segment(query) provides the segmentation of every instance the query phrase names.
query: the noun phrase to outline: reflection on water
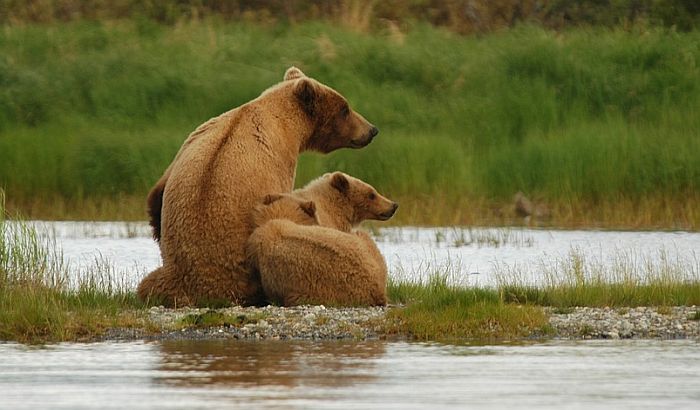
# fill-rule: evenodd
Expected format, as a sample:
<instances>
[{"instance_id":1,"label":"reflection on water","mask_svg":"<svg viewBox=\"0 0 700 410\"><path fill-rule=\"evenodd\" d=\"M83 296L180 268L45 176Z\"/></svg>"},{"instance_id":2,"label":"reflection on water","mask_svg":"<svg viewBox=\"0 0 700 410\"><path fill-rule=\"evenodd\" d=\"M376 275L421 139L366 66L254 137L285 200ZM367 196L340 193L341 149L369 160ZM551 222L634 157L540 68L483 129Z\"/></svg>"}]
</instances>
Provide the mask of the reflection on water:
<instances>
[{"instance_id":1,"label":"reflection on water","mask_svg":"<svg viewBox=\"0 0 700 410\"><path fill-rule=\"evenodd\" d=\"M375 378L372 360L382 355L385 351L385 344L380 342L331 342L321 343L287 342L267 342L243 341L232 343L228 341L165 341L160 347L161 355L161 363L157 368L166 375L158 382L171 386L222 386L243 388L252 386L311 387L322 387L345 386L360 383L369 383Z\"/></svg>"},{"instance_id":2,"label":"reflection on water","mask_svg":"<svg viewBox=\"0 0 700 410\"><path fill-rule=\"evenodd\" d=\"M583 409L598 408L632 409L649 408L697 409L700 404L700 344L696 341L556 341L535 344L482 346L450 346L435 344L372 342L242 342L229 340L150 343L63 344L41 348L29 348L14 344L0 344L0 408L17 409L50 408L80 409L85 408L259 408L516 408L520 409L567 408Z\"/></svg>"}]
</instances>

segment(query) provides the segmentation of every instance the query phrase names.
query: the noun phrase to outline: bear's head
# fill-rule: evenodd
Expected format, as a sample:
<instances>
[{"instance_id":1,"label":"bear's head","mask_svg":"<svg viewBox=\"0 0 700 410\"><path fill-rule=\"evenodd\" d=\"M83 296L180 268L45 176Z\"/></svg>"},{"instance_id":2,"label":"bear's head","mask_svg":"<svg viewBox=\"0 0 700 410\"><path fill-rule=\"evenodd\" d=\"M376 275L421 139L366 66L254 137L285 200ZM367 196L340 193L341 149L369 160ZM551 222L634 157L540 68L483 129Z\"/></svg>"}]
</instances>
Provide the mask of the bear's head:
<instances>
[{"instance_id":1,"label":"bear's head","mask_svg":"<svg viewBox=\"0 0 700 410\"><path fill-rule=\"evenodd\" d=\"M293 93L294 97L312 124L312 132L303 149L327 153L340 148L360 148L369 144L378 133L378 129L370 123L361 115L351 109L346 99L333 89L305 75L302 71L295 67L291 67L285 72L284 81L293 81Z\"/></svg>"},{"instance_id":2,"label":"bear's head","mask_svg":"<svg viewBox=\"0 0 700 410\"><path fill-rule=\"evenodd\" d=\"M349 207L353 211L350 219L351 225L356 225L365 220L379 220L383 221L391 218L398 208L398 204L379 194L373 186L361 180L340 172L329 173L321 177L328 182L332 188Z\"/></svg>"},{"instance_id":3,"label":"bear's head","mask_svg":"<svg viewBox=\"0 0 700 410\"><path fill-rule=\"evenodd\" d=\"M291 194L267 194L253 209L252 214L253 226L258 227L273 219L285 219L300 225L318 225L318 220L316 216L316 207L314 201L305 200Z\"/></svg>"}]
</instances>

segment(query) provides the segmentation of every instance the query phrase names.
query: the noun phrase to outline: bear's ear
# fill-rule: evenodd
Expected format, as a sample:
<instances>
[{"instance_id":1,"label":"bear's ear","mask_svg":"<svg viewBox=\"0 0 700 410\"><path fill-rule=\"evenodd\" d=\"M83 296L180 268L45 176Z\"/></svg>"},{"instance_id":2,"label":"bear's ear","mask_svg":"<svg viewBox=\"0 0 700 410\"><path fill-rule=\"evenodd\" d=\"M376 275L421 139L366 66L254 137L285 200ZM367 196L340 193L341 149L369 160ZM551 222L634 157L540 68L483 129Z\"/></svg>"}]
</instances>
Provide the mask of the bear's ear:
<instances>
[{"instance_id":1,"label":"bear's ear","mask_svg":"<svg viewBox=\"0 0 700 410\"><path fill-rule=\"evenodd\" d=\"M313 116L314 112L314 108L316 104L317 93L316 86L312 81L307 78L303 78L299 80L295 86L294 94L295 94L305 112L312 116Z\"/></svg>"},{"instance_id":2,"label":"bear's ear","mask_svg":"<svg viewBox=\"0 0 700 410\"><path fill-rule=\"evenodd\" d=\"M335 172L331 178L331 186L333 187L342 193L346 193L349 188L349 182L345 175L340 172Z\"/></svg>"},{"instance_id":3,"label":"bear's ear","mask_svg":"<svg viewBox=\"0 0 700 410\"><path fill-rule=\"evenodd\" d=\"M297 79L302 77L306 77L306 76L301 70L294 66L291 66L291 67L287 69L284 75L283 80L285 81Z\"/></svg>"},{"instance_id":4,"label":"bear's ear","mask_svg":"<svg viewBox=\"0 0 700 410\"><path fill-rule=\"evenodd\" d=\"M281 194L267 194L263 199L263 204L265 205L269 205L275 202L283 197Z\"/></svg>"},{"instance_id":5,"label":"bear's ear","mask_svg":"<svg viewBox=\"0 0 700 410\"><path fill-rule=\"evenodd\" d=\"M308 215L313 218L314 216L315 218L316 211L316 207L314 202L312 201L306 201L308 202L303 202L300 204L300 208Z\"/></svg>"}]
</instances>

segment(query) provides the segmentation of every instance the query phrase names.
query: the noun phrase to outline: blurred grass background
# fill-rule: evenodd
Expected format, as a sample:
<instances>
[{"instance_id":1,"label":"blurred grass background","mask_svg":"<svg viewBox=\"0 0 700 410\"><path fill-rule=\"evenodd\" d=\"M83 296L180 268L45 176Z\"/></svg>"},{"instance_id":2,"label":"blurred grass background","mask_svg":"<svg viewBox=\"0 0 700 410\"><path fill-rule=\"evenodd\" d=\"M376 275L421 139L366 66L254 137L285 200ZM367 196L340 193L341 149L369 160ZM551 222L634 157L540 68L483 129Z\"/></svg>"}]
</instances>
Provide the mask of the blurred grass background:
<instances>
[{"instance_id":1,"label":"blurred grass background","mask_svg":"<svg viewBox=\"0 0 700 410\"><path fill-rule=\"evenodd\" d=\"M700 9L691 1L418 1L264 2L168 1L158 2L41 0L24 2L0 0L0 177L0 186L6 191L8 208L36 218L145 219L145 195L167 166L189 132L209 118L251 100L280 79L287 66L294 65L346 95L352 106L380 128L378 140L360 151L341 150L330 155L303 154L296 177L298 186L326 171L342 170L365 180L403 204L395 222L417 224L508 223L513 195L519 190L550 209L550 223L562 226L651 227L698 229L700 220L700 34L696 28Z\"/></svg>"}]
</instances>

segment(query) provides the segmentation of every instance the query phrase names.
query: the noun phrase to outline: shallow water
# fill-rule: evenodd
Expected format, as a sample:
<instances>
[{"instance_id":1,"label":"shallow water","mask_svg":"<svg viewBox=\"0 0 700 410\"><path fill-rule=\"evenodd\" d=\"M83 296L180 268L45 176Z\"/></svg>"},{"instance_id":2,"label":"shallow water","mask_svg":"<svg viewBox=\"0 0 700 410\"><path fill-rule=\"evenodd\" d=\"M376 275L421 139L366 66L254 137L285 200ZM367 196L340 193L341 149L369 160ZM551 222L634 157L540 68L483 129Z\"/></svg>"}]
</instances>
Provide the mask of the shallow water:
<instances>
[{"instance_id":1,"label":"shallow water","mask_svg":"<svg viewBox=\"0 0 700 410\"><path fill-rule=\"evenodd\" d=\"M54 408L76 409L85 408L229 408L234 407L275 408L535 408L696 409L700 404L700 343L691 341L635 341L550 342L538 344L482 346L456 346L432 344L384 342L179 341L175 342L129 343L65 344L36 348L12 344L0 344L0 407L16 409Z\"/></svg>"},{"instance_id":2,"label":"shallow water","mask_svg":"<svg viewBox=\"0 0 700 410\"><path fill-rule=\"evenodd\" d=\"M464 284L492 286L498 283L499 275L506 274L527 283L538 284L545 280L547 271L569 262L572 254L584 259L588 266L600 267L603 272L614 266L624 266L641 272L649 267L677 269L690 279L700 280L700 232L645 232L541 230L517 228L417 228L405 227L380 229L376 233L377 244L388 262L391 276L406 279L423 279L433 271L447 272L453 280ZM55 237L65 256L76 267L89 267L98 259L107 259L127 282L134 284L146 273L161 264L158 246L150 237L150 230L146 223L100 222L33 222L37 227Z\"/></svg>"},{"instance_id":3,"label":"shallow water","mask_svg":"<svg viewBox=\"0 0 700 410\"><path fill-rule=\"evenodd\" d=\"M123 343L61 344L38 348L0 342L0 409L49 408L79 409L84 408L267 408L542 408L700 409L700 343L696 341L555 341L517 345L465 346L395 342L328 342L230 341L176 341ZM700 247L699 233L564 231L517 229L443 229L393 228L377 231L377 240L394 276L417 280L434 270L447 270L455 281L490 285L496 283L498 271L514 270L536 283L543 280L542 267L566 260L572 252L608 268L623 259L628 263L658 265L679 263L696 281L699 274L697 251ZM160 264L159 253L146 224L104 223L34 222L50 236L54 236L71 266L89 268L98 260L107 260L119 275L135 285L142 275Z\"/></svg>"}]
</instances>

